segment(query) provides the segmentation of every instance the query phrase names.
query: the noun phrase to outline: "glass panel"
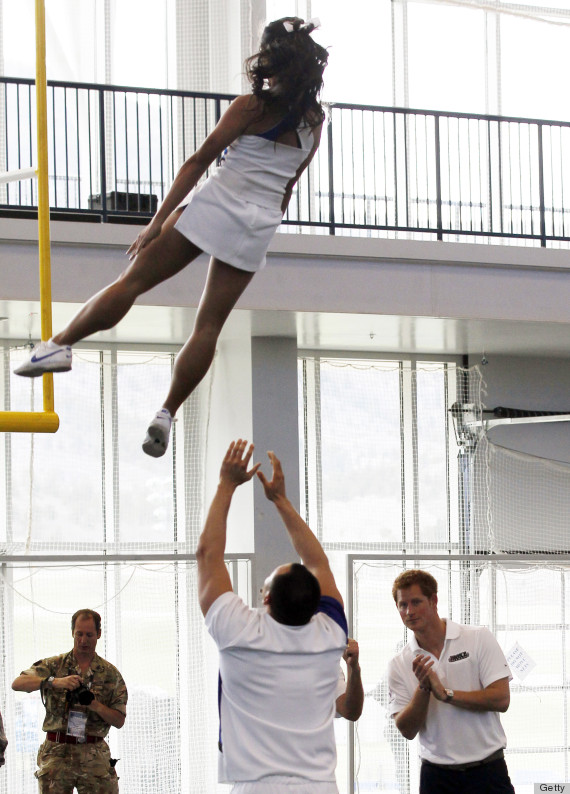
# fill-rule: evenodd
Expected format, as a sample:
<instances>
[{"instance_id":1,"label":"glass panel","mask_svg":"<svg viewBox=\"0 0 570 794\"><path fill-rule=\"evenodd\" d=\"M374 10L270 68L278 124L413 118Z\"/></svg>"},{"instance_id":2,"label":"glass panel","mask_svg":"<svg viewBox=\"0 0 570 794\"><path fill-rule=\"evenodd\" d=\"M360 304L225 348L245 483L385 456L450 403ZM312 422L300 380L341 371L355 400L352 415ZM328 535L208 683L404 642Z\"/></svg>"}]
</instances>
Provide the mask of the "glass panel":
<instances>
[{"instance_id":1,"label":"glass panel","mask_svg":"<svg viewBox=\"0 0 570 794\"><path fill-rule=\"evenodd\" d=\"M512 628L506 631L497 631L496 637L507 655L515 643L524 651L524 661L528 671L523 669L524 678L521 678L521 685L526 689L533 689L538 692L543 687L554 687L559 691L563 686L564 651L563 634L557 626L543 629L538 628L526 630ZM518 679L515 669L515 681Z\"/></svg>"},{"instance_id":2,"label":"glass panel","mask_svg":"<svg viewBox=\"0 0 570 794\"><path fill-rule=\"evenodd\" d=\"M528 11L522 11L520 17L505 14L501 16L501 67L502 103L501 112L505 115L516 115L534 118L554 119L560 116L560 96L556 81L552 79L552 75L563 74L566 68L564 54L568 39L568 20L559 24L545 24L538 21L537 7L559 8L567 13L569 8L566 0L550 3L535 2L520 4L529 6ZM532 59L521 57L521 53L531 51L541 56ZM528 93L528 85L541 86L540 90ZM530 22L528 17L534 17L534 21ZM553 21L557 18L553 15Z\"/></svg>"},{"instance_id":3,"label":"glass panel","mask_svg":"<svg viewBox=\"0 0 570 794\"><path fill-rule=\"evenodd\" d=\"M496 604L497 624L511 625L522 624L528 626L536 626L554 624L560 624L562 602L561 575L549 569L528 570L526 565L519 568L502 569L497 575L495 600ZM489 590L487 597L492 599L493 593Z\"/></svg>"},{"instance_id":4,"label":"glass panel","mask_svg":"<svg viewBox=\"0 0 570 794\"><path fill-rule=\"evenodd\" d=\"M448 442L446 381L451 375L439 365L430 366L425 363L418 363L416 370L417 398L417 418L418 460L417 467L419 527L421 542L445 543L450 540L451 528L449 522L448 475Z\"/></svg>"},{"instance_id":5,"label":"glass panel","mask_svg":"<svg viewBox=\"0 0 570 794\"><path fill-rule=\"evenodd\" d=\"M402 502L399 372L397 365L329 360L321 364L321 431L322 459L323 539L328 543L355 541L355 527L358 533L358 542L376 543L388 541L397 541L401 538Z\"/></svg>"},{"instance_id":6,"label":"glass panel","mask_svg":"<svg viewBox=\"0 0 570 794\"><path fill-rule=\"evenodd\" d=\"M169 387L172 362L171 355L155 355L147 353L122 353L117 356L117 381L118 399L117 432L119 451L119 494L121 514L126 518L121 521L120 543L149 542L172 543L174 527L173 478L172 461L170 453L158 460L142 453L141 447L148 425L156 412L162 405ZM173 427L171 445L183 436L177 422Z\"/></svg>"},{"instance_id":7,"label":"glass panel","mask_svg":"<svg viewBox=\"0 0 570 794\"><path fill-rule=\"evenodd\" d=\"M399 790L390 788L397 781L406 779L408 772L408 759L415 757L416 749L407 743L403 744L388 713L388 689L386 675L387 665L392 656L403 647L405 640L405 631L391 595L392 582L401 569L397 564L356 560L354 568L356 602L354 616L354 634L359 643L365 699L363 715L358 724L358 743L356 749L360 763L358 779L361 790L372 790L380 783L380 791Z\"/></svg>"},{"instance_id":8,"label":"glass panel","mask_svg":"<svg viewBox=\"0 0 570 794\"><path fill-rule=\"evenodd\" d=\"M509 748L513 750L530 747L548 750L564 747L564 723L565 699L560 692L530 692L520 692L512 699L508 710L501 718L508 740Z\"/></svg>"},{"instance_id":9,"label":"glass panel","mask_svg":"<svg viewBox=\"0 0 570 794\"><path fill-rule=\"evenodd\" d=\"M474 113L485 113L485 14L481 11L445 6L429 3L406 3L408 38L407 42L409 93L409 106L417 108L444 109ZM469 36L464 35L464 30L469 30ZM449 69L451 62L456 68Z\"/></svg>"},{"instance_id":10,"label":"glass panel","mask_svg":"<svg viewBox=\"0 0 570 794\"><path fill-rule=\"evenodd\" d=\"M57 547L63 551L80 543L101 544L103 540L102 523L100 373L97 353L81 350L74 356L73 374L58 376L54 386L56 407L60 420L59 430L54 434L11 433L12 501L11 541L24 544L30 551ZM13 377L10 381L11 393L11 410L42 410L42 384L40 380ZM24 356L19 352L12 356L12 366Z\"/></svg>"}]
</instances>

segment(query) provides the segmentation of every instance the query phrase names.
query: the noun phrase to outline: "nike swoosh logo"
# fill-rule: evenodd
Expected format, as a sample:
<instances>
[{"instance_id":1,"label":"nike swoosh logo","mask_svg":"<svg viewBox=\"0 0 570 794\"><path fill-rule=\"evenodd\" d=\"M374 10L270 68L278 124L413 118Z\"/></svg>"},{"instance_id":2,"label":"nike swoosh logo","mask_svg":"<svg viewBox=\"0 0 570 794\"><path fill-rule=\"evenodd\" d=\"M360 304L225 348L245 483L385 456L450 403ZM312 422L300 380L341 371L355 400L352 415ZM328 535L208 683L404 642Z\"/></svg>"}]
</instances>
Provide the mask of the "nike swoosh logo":
<instances>
[{"instance_id":1,"label":"nike swoosh logo","mask_svg":"<svg viewBox=\"0 0 570 794\"><path fill-rule=\"evenodd\" d=\"M60 352L60 350L57 350L42 356L38 357L34 354L31 358L31 363L38 363Z\"/></svg>"}]
</instances>

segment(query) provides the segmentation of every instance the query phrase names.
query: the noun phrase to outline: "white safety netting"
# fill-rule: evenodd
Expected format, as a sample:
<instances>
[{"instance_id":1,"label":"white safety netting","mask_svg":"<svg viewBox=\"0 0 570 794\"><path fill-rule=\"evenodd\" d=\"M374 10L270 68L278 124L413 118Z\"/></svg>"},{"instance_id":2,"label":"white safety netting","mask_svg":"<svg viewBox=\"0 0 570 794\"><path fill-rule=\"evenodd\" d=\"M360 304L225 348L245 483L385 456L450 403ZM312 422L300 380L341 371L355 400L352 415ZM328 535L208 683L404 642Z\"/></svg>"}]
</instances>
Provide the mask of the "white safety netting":
<instances>
[{"instance_id":1,"label":"white safety netting","mask_svg":"<svg viewBox=\"0 0 570 794\"><path fill-rule=\"evenodd\" d=\"M463 369L453 363L413 360L383 360L307 354L301 359L299 373L302 426L301 470L305 472L305 515L322 540L332 560L337 580L343 582L354 634L360 645L366 700L354 743L355 777L360 791L415 792L418 786L417 742L409 743L397 732L387 713L386 664L408 638L392 601L391 584L402 568L420 567L429 570L440 583L440 614L459 622L489 626L510 661L513 674L510 709L502 718L508 740L508 765L517 793L532 794L534 782L567 780L568 754L565 728L569 694L566 673L568 662L568 527L570 523L570 465L497 446L486 423L497 406L489 405L480 369ZM537 421L526 428L537 440L555 426Z\"/></svg>"},{"instance_id":2,"label":"white safety netting","mask_svg":"<svg viewBox=\"0 0 570 794\"><path fill-rule=\"evenodd\" d=\"M70 616L82 606L98 610L103 616L103 633L96 650L121 670L129 690L128 716L123 730L110 729L109 741L120 779L121 792L136 794L192 792L217 791L217 659L214 645L205 632L196 594L196 565L193 557L204 516L210 400L215 367L180 411L167 454L160 460L149 458L140 450L146 427L165 396L175 353L125 350L108 345L99 349L78 349L74 354L73 373L55 377L56 410L61 420L57 434L0 433L0 467L6 494L0 519L0 542L4 559L0 572L1 653L3 661L0 688L0 704L9 741L6 765L0 776L0 793L36 794L35 759L42 736L43 709L39 694L13 693L10 682L36 660L71 650ZM14 411L41 410L42 382L10 377L9 372L28 351L4 347L2 409ZM233 583L247 600L250 593L249 556L227 555Z\"/></svg>"},{"instance_id":3,"label":"white safety netting","mask_svg":"<svg viewBox=\"0 0 570 794\"><path fill-rule=\"evenodd\" d=\"M304 354L299 361L302 511L326 547L347 603L353 634L359 639L367 702L352 746L344 722L337 723L339 789L346 794L352 749L359 790L414 792L417 778L416 748L397 735L386 716L385 665L405 637L390 595L392 581L403 565L430 569L440 583L441 613L463 622L489 625L513 660L512 705L503 719L509 742L508 762L518 792L530 792L532 780L562 780L568 761L564 731L567 702L567 558L564 529L568 524L568 466L494 445L482 424L489 409L479 369L463 370L452 362L328 357ZM173 354L109 348L77 351L73 374L56 379L56 406L62 426L56 435L3 434L1 464L6 496L1 538L6 555L27 555L29 559L4 562L0 584L4 670L0 700L9 740L8 762L0 778L0 792L35 792L34 759L41 732L41 707L37 696L12 693L12 678L38 658L70 649L69 616L81 605L101 611L104 624L99 650L122 671L131 692L128 722L122 731L110 730L123 792L216 791L216 660L196 605L194 560L179 557L193 552L203 519L212 380L208 377L180 415L171 454L160 461L146 459L139 449L148 419L160 404L170 376ZM40 407L41 384L7 376L25 350L5 351L3 408L22 411ZM249 598L249 554L230 562L234 583ZM108 554L123 555L120 561L105 561Z\"/></svg>"}]
</instances>

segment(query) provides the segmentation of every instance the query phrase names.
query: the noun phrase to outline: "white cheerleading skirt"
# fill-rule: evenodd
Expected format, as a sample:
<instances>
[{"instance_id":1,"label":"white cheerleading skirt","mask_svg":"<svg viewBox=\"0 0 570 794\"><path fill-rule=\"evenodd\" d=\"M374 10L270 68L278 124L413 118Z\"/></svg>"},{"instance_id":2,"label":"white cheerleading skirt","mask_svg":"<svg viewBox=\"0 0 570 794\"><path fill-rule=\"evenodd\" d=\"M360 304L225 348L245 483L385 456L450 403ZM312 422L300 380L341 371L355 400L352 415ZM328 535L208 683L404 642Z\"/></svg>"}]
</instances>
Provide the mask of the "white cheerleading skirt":
<instances>
[{"instance_id":1,"label":"white cheerleading skirt","mask_svg":"<svg viewBox=\"0 0 570 794\"><path fill-rule=\"evenodd\" d=\"M196 187L190 194L188 203L175 225L176 229L204 252L226 263L243 270L254 272L265 266L267 249L282 219L282 214L278 206L266 207L245 200L243 191L241 196L239 189L234 190L225 185L218 170L205 181Z\"/></svg>"}]
</instances>

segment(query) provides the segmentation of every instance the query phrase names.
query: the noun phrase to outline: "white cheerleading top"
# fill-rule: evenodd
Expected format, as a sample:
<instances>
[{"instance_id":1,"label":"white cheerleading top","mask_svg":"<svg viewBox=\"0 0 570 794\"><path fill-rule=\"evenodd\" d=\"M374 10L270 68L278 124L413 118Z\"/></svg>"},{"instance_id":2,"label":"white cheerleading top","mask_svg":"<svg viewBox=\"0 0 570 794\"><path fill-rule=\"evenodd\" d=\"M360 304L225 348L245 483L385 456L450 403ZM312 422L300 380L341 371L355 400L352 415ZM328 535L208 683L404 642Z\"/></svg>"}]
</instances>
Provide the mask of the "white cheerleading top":
<instances>
[{"instance_id":1,"label":"white cheerleading top","mask_svg":"<svg viewBox=\"0 0 570 794\"><path fill-rule=\"evenodd\" d=\"M255 135L240 135L226 150L221 165L213 171L209 178L194 188L189 197L189 203L175 225L176 229L202 250L222 261L243 270L254 272L265 266L267 249L282 219L281 207L287 185L309 154L313 144L312 128L308 127L297 128L301 148L290 146Z\"/></svg>"},{"instance_id":2,"label":"white cheerleading top","mask_svg":"<svg viewBox=\"0 0 570 794\"><path fill-rule=\"evenodd\" d=\"M298 169L306 159L312 147L313 141L312 130L308 126L296 129L302 148L290 146L256 135L241 135L229 146L224 155L221 166L212 175L232 192L250 202L266 208L280 210L286 187L290 180L295 176Z\"/></svg>"}]
</instances>

